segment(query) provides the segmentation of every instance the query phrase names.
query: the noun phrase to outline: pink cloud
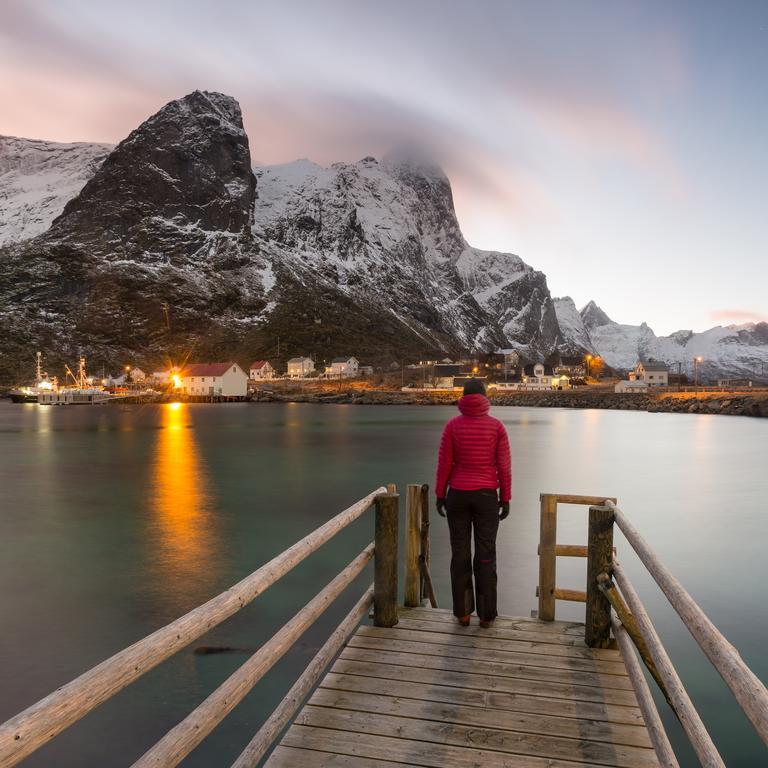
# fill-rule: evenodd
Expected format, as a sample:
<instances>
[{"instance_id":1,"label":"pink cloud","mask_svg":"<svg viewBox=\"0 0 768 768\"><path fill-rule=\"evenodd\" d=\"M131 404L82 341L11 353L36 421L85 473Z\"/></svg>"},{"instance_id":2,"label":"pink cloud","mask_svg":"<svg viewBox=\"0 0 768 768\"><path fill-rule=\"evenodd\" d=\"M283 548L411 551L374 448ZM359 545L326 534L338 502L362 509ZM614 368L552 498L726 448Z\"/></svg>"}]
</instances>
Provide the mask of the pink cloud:
<instances>
[{"instance_id":1,"label":"pink cloud","mask_svg":"<svg viewBox=\"0 0 768 768\"><path fill-rule=\"evenodd\" d=\"M756 312L751 310L741 309L719 309L711 311L710 316L713 320L732 323L759 322L768 322L768 314Z\"/></svg>"}]
</instances>

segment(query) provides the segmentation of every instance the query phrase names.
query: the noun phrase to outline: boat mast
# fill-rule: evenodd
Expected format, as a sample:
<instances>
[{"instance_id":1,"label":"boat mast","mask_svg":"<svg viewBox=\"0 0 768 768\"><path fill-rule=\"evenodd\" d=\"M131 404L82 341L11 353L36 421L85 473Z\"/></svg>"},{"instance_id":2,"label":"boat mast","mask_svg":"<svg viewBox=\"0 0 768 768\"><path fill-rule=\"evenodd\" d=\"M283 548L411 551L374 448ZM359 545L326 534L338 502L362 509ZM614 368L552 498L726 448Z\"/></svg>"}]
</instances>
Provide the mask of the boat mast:
<instances>
[{"instance_id":1,"label":"boat mast","mask_svg":"<svg viewBox=\"0 0 768 768\"><path fill-rule=\"evenodd\" d=\"M39 350L36 354L36 384L39 385L43 378L42 363L42 354Z\"/></svg>"}]
</instances>

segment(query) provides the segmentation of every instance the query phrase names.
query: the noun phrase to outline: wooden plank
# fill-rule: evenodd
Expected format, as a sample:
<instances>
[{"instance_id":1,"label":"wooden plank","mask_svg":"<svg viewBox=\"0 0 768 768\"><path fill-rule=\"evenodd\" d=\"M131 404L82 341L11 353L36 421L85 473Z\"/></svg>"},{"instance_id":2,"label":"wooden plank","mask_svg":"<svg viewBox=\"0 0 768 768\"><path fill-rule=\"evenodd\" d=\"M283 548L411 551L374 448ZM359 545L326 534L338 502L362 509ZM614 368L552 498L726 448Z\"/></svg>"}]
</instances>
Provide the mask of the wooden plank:
<instances>
[{"instance_id":1,"label":"wooden plank","mask_svg":"<svg viewBox=\"0 0 768 768\"><path fill-rule=\"evenodd\" d=\"M626 577L620 564L614 558L613 567L613 574L630 609L655 663L657 669L663 680L674 710L703 768L726 768L724 763L663 645L640 599L631 583Z\"/></svg>"},{"instance_id":2,"label":"wooden plank","mask_svg":"<svg viewBox=\"0 0 768 768\"><path fill-rule=\"evenodd\" d=\"M587 593L581 590L576 590L556 587L553 594L556 600L584 603L587 603Z\"/></svg>"},{"instance_id":3,"label":"wooden plank","mask_svg":"<svg viewBox=\"0 0 768 768\"><path fill-rule=\"evenodd\" d=\"M441 656L421 654L414 651L405 652L390 650L374 650L356 647L346 647L341 654L341 658L358 661L363 661L401 666L412 666L428 669L490 675L520 679L561 683L565 685L579 685L618 690L633 690L629 677L621 676L607 675L510 663L501 663L484 659L450 656Z\"/></svg>"},{"instance_id":4,"label":"wooden plank","mask_svg":"<svg viewBox=\"0 0 768 768\"><path fill-rule=\"evenodd\" d=\"M340 658L334 664L332 671L345 674L353 674L388 679L410 680L430 684L442 684L486 691L494 691L533 696L565 699L575 701L594 702L636 707L637 703L633 691L628 691L613 689L601 689L592 687L522 679L496 677L492 675L416 668L369 662L362 662Z\"/></svg>"},{"instance_id":5,"label":"wooden plank","mask_svg":"<svg viewBox=\"0 0 768 768\"><path fill-rule=\"evenodd\" d=\"M537 734L580 739L638 747L651 748L651 742L644 726L604 723L599 721L583 720L522 712L503 711L459 704L448 704L410 698L318 688L309 702L316 705L356 711L395 715L474 726L494 728Z\"/></svg>"},{"instance_id":6,"label":"wooden plank","mask_svg":"<svg viewBox=\"0 0 768 768\"><path fill-rule=\"evenodd\" d=\"M378 488L330 520L227 590L183 616L111 657L23 711L0 726L0 763L6 768L14 765L142 675L237 612L308 556L369 509L375 498L384 489Z\"/></svg>"},{"instance_id":7,"label":"wooden plank","mask_svg":"<svg viewBox=\"0 0 768 768\"><path fill-rule=\"evenodd\" d=\"M557 503L566 504L587 505L585 506L603 505L607 499L615 504L618 500L614 497L608 497L568 494L540 494L540 499L546 496L552 496L556 498Z\"/></svg>"},{"instance_id":8,"label":"wooden plank","mask_svg":"<svg viewBox=\"0 0 768 768\"><path fill-rule=\"evenodd\" d=\"M419 559L421 544L421 485L409 484L407 488L406 509L404 572L404 606L409 607L415 607L420 605L420 584Z\"/></svg>"},{"instance_id":9,"label":"wooden plank","mask_svg":"<svg viewBox=\"0 0 768 768\"><path fill-rule=\"evenodd\" d=\"M573 557L586 558L588 551L587 546L583 545L556 544L555 551L556 556Z\"/></svg>"},{"instance_id":10,"label":"wooden plank","mask_svg":"<svg viewBox=\"0 0 768 768\"><path fill-rule=\"evenodd\" d=\"M738 703L764 742L768 745L768 689L744 662L737 649L724 637L678 580L659 559L622 511L612 506L617 523L637 554L682 620L686 627L734 695Z\"/></svg>"},{"instance_id":11,"label":"wooden plank","mask_svg":"<svg viewBox=\"0 0 768 768\"><path fill-rule=\"evenodd\" d=\"M344 589L361 573L373 556L373 544L371 544L347 566L263 645L238 668L181 722L165 734L161 739L133 764L133 768L150 768L157 765L166 768L177 765L208 735L290 648L295 642L333 602Z\"/></svg>"},{"instance_id":12,"label":"wooden plank","mask_svg":"<svg viewBox=\"0 0 768 768\"><path fill-rule=\"evenodd\" d=\"M424 768L479 768L551 768L584 768L584 763L571 761L553 760L517 755L512 763L508 755L470 745L463 747L396 738L367 735L363 738L358 734L343 731L299 725L293 725L286 734L283 743L287 746L321 750L365 758L386 759L409 766L420 766Z\"/></svg>"},{"instance_id":13,"label":"wooden plank","mask_svg":"<svg viewBox=\"0 0 768 768\"><path fill-rule=\"evenodd\" d=\"M555 553L557 518L557 502L556 497L542 494L540 502L540 533L539 554L538 617L543 621L551 621L555 619L556 604L554 594L556 578L556 558Z\"/></svg>"},{"instance_id":14,"label":"wooden plank","mask_svg":"<svg viewBox=\"0 0 768 768\"><path fill-rule=\"evenodd\" d=\"M310 691L317 683L323 672L336 655L368 611L373 601L373 585L361 597L329 637L269 717L250 741L230 768L254 768L269 749L279 734L289 723Z\"/></svg>"},{"instance_id":15,"label":"wooden plank","mask_svg":"<svg viewBox=\"0 0 768 768\"><path fill-rule=\"evenodd\" d=\"M618 768L655 768L659 764L652 749L584 740L564 738L443 722L439 722L413 717L363 712L317 706L309 703L296 720L297 724L362 734L364 738L371 735L423 741L460 747L476 744L484 749L509 755L566 760L614 766Z\"/></svg>"},{"instance_id":16,"label":"wooden plank","mask_svg":"<svg viewBox=\"0 0 768 768\"><path fill-rule=\"evenodd\" d=\"M523 712L576 719L587 719L601 722L643 726L642 716L638 708L568 700L494 692L480 689L461 688L445 684L433 683L427 686L418 681L389 679L383 682L381 678L342 674L331 672L323 680L321 687L345 691L380 694L384 690L390 695L453 704L478 707L501 711Z\"/></svg>"},{"instance_id":17,"label":"wooden plank","mask_svg":"<svg viewBox=\"0 0 768 768\"><path fill-rule=\"evenodd\" d=\"M588 650L595 654L595 658L616 658L616 652L609 649L588 648L581 637L569 634L565 635L557 635L553 633L537 633L518 630L508 630L502 627L494 625L488 628L480 628L478 624L463 628L458 625L438 624L434 622L414 620L403 618L398 625L405 629L413 629L428 632L435 632L447 634L463 634L468 636L489 637L511 641L529 642L540 649L550 645L557 647L569 647Z\"/></svg>"},{"instance_id":18,"label":"wooden plank","mask_svg":"<svg viewBox=\"0 0 768 768\"><path fill-rule=\"evenodd\" d=\"M653 746L662 768L679 768L679 764L671 745L646 679L643 673L628 634L623 625L613 618L612 623L612 628L626 660L628 671L635 690L636 696L647 727L647 734Z\"/></svg>"},{"instance_id":19,"label":"wooden plank","mask_svg":"<svg viewBox=\"0 0 768 768\"><path fill-rule=\"evenodd\" d=\"M281 745L277 747L265 764L265 768L394 768L403 764L384 760L365 758L358 756L341 755L313 749L303 749Z\"/></svg>"},{"instance_id":20,"label":"wooden plank","mask_svg":"<svg viewBox=\"0 0 768 768\"><path fill-rule=\"evenodd\" d=\"M571 634L583 636L584 632L584 623L577 621L558 621L546 622L527 617L497 616L494 622L495 626L504 628L535 632L550 632L556 634ZM456 624L456 618L450 610L425 608L402 609L401 615L405 618L434 621L452 624Z\"/></svg>"},{"instance_id":21,"label":"wooden plank","mask_svg":"<svg viewBox=\"0 0 768 768\"><path fill-rule=\"evenodd\" d=\"M365 648L371 650L385 650L445 657L465 658L480 661L515 664L567 671L594 673L626 679L627 671L621 662L608 662L569 657L563 657L544 654L533 654L512 652L493 648L477 647L466 645L442 645L410 639L396 639L358 633L349 640L349 647Z\"/></svg>"},{"instance_id":22,"label":"wooden plank","mask_svg":"<svg viewBox=\"0 0 768 768\"><path fill-rule=\"evenodd\" d=\"M621 663L620 656L615 650L591 649L583 645L570 645L544 644L536 642L511 640L488 635L486 629L482 633L456 632L445 630L428 628L427 630L411 629L400 625L395 629L391 630L361 626L357 634L392 637L392 632L398 632L403 639L413 639L442 644L460 645L469 647L488 648L540 655L561 656L559 657L592 660L600 660L611 663Z\"/></svg>"}]
</instances>

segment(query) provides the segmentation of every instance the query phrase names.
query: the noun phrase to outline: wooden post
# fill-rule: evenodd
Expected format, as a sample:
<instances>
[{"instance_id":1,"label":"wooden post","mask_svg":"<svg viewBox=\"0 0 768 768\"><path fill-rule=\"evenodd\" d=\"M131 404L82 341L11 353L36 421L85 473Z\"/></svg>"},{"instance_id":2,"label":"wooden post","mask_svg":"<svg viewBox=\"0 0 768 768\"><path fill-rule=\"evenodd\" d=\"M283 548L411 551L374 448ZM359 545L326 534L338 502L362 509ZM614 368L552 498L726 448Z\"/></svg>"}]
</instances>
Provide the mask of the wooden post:
<instances>
[{"instance_id":1,"label":"wooden post","mask_svg":"<svg viewBox=\"0 0 768 768\"><path fill-rule=\"evenodd\" d=\"M541 507L540 526L539 565L539 584L538 595L539 599L538 618L543 621L555 621L555 603L556 557L555 553L557 516L557 496L543 493L540 497Z\"/></svg>"},{"instance_id":2,"label":"wooden post","mask_svg":"<svg viewBox=\"0 0 768 768\"><path fill-rule=\"evenodd\" d=\"M605 648L610 646L611 610L610 603L599 587L598 576L604 573L610 573L612 564L614 515L610 508L602 506L590 506L589 514L587 573L587 591L585 629L585 641L588 646Z\"/></svg>"},{"instance_id":3,"label":"wooden post","mask_svg":"<svg viewBox=\"0 0 768 768\"><path fill-rule=\"evenodd\" d=\"M398 584L397 566L398 562L398 533L399 495L395 493L377 495L375 502L375 557L374 580L374 626L391 627L398 623L397 606Z\"/></svg>"},{"instance_id":4,"label":"wooden post","mask_svg":"<svg viewBox=\"0 0 768 768\"><path fill-rule=\"evenodd\" d=\"M419 564L421 537L420 533L421 525L421 485L409 484L407 488L405 545L405 565L404 606L409 607L420 607L420 571Z\"/></svg>"},{"instance_id":5,"label":"wooden post","mask_svg":"<svg viewBox=\"0 0 768 768\"><path fill-rule=\"evenodd\" d=\"M429 488L428 484L421 484L421 518L420 541L420 571L421 575L419 596L422 604L430 597L428 585L429 578L430 550L430 545L429 528L430 524L429 501Z\"/></svg>"}]
</instances>

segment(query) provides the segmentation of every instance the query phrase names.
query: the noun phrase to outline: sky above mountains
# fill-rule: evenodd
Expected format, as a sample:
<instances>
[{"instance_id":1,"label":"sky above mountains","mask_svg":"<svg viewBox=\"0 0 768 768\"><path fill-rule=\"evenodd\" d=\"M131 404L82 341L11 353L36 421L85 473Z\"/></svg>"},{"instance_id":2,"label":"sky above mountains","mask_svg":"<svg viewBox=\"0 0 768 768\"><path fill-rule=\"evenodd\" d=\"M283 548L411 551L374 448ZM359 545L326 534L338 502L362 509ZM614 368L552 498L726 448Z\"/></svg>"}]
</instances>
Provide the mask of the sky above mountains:
<instances>
[{"instance_id":1,"label":"sky above mountains","mask_svg":"<svg viewBox=\"0 0 768 768\"><path fill-rule=\"evenodd\" d=\"M372 1L150 2L114 3L4 0L0 8L0 134L64 141L117 141L166 102L197 88L227 92L241 101L255 163L274 164L306 156L322 164L383 154L396 146L420 147L441 164L452 180L459 219L469 241L475 246L515 252L546 273L554 295L571 294L579 306L592 297L615 319L629 323L647 322L658 332L768 319L768 193L768 141L768 2L665 2L541 1L522 2Z\"/></svg>"}]
</instances>

